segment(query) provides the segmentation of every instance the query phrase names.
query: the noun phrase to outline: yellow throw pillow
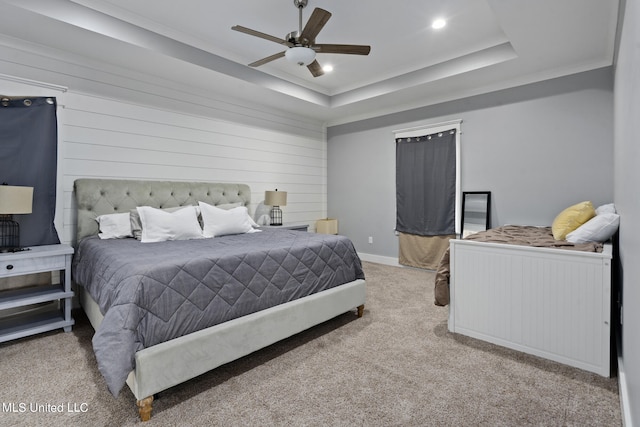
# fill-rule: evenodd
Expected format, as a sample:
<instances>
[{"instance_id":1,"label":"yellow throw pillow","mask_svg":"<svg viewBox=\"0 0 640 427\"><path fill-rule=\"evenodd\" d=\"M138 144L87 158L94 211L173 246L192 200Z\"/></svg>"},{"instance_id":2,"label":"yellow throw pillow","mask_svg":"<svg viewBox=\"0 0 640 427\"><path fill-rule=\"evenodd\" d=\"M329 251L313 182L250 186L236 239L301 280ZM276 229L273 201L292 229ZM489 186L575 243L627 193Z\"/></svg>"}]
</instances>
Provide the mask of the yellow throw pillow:
<instances>
[{"instance_id":1,"label":"yellow throw pillow","mask_svg":"<svg viewBox=\"0 0 640 427\"><path fill-rule=\"evenodd\" d=\"M567 234L575 230L596 215L595 210L591 201L584 201L567 208L557 215L552 224L552 233L555 240L564 240Z\"/></svg>"}]
</instances>

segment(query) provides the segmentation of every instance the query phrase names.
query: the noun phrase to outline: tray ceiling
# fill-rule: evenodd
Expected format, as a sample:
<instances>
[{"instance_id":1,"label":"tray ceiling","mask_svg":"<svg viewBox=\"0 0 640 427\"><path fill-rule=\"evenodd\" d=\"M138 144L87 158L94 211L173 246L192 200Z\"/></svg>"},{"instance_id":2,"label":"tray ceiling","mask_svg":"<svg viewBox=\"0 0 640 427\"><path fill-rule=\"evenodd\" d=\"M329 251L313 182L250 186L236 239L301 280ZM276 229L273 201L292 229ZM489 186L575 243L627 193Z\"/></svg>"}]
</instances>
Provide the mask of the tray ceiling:
<instances>
[{"instance_id":1,"label":"tray ceiling","mask_svg":"<svg viewBox=\"0 0 640 427\"><path fill-rule=\"evenodd\" d=\"M316 39L318 43L366 44L372 46L369 56L326 54L317 54L320 65L333 65L333 71L315 79L308 70L282 58L253 69L247 64L283 50L283 45L231 30L232 25L241 25L281 38L298 28L298 11L291 0L260 0L228 1L192 0L181 2L170 0L6 0L0 2L4 23L0 35L18 39L84 58L172 80L177 80L245 102L317 119L331 125L421 106L611 65L613 60L618 2L597 0L538 0L534 1L502 0L422 0L349 2L337 0L311 0L303 12L304 23L316 6L325 9L333 14ZM445 18L448 24L438 31L430 27L435 18Z\"/></svg>"}]
</instances>

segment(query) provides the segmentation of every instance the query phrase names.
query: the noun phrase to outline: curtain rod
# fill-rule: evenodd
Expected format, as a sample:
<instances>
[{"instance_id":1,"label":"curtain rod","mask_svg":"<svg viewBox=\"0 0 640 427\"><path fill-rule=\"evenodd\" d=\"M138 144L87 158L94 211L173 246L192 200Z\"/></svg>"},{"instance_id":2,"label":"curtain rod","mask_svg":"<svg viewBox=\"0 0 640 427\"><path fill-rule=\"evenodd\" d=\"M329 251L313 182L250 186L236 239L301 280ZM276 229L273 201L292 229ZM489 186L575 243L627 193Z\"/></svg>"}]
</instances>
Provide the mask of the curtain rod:
<instances>
[{"instance_id":1,"label":"curtain rod","mask_svg":"<svg viewBox=\"0 0 640 427\"><path fill-rule=\"evenodd\" d=\"M409 132L417 131L425 129L429 129L437 127L441 127L452 126L458 125L462 123L462 119L453 120L444 122L437 123L418 126L404 129L395 130L391 131L396 134L398 133Z\"/></svg>"}]
</instances>

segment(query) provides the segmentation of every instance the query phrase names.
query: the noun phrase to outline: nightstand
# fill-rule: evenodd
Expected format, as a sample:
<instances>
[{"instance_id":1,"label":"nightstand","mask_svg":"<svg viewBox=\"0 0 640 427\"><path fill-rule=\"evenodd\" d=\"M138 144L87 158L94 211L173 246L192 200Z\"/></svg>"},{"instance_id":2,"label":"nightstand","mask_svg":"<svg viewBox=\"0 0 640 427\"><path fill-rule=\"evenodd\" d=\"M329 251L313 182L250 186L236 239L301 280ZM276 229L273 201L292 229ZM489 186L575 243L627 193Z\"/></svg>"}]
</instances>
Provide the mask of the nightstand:
<instances>
[{"instance_id":1,"label":"nightstand","mask_svg":"<svg viewBox=\"0 0 640 427\"><path fill-rule=\"evenodd\" d=\"M67 332L71 331L74 321L71 316L72 298L74 294L71 288L71 260L74 250L71 246L62 244L52 245L34 246L28 250L12 253L0 253L0 279L37 273L60 271L60 277L59 284L35 286L0 291L0 343L11 340L60 328ZM22 312L18 308L25 308Z\"/></svg>"},{"instance_id":2,"label":"nightstand","mask_svg":"<svg viewBox=\"0 0 640 427\"><path fill-rule=\"evenodd\" d=\"M308 232L308 224L286 224L286 223L280 226L277 226L265 225L258 227L261 229L283 229Z\"/></svg>"}]
</instances>

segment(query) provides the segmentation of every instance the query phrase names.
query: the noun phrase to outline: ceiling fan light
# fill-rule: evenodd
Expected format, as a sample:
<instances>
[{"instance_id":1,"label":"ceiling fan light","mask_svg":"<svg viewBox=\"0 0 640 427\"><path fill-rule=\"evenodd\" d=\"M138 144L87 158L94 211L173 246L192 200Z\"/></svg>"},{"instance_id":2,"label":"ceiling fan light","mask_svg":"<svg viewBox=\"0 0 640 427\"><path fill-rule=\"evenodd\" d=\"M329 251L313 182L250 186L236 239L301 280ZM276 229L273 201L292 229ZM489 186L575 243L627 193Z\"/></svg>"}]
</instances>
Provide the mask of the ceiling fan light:
<instances>
[{"instance_id":1,"label":"ceiling fan light","mask_svg":"<svg viewBox=\"0 0 640 427\"><path fill-rule=\"evenodd\" d=\"M432 28L435 29L440 29L446 26L446 20L439 18L440 19L435 19L432 23Z\"/></svg>"},{"instance_id":2,"label":"ceiling fan light","mask_svg":"<svg viewBox=\"0 0 640 427\"><path fill-rule=\"evenodd\" d=\"M311 64L315 59L316 53L313 49L306 47L296 46L298 47L291 47L285 51L285 56L288 60L297 64L301 66L305 66Z\"/></svg>"}]
</instances>

